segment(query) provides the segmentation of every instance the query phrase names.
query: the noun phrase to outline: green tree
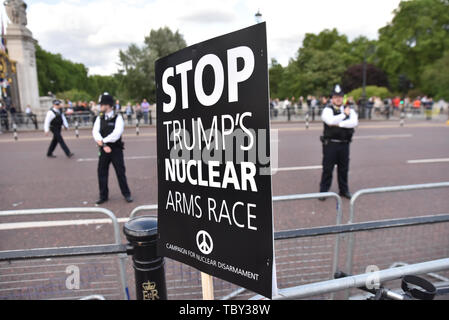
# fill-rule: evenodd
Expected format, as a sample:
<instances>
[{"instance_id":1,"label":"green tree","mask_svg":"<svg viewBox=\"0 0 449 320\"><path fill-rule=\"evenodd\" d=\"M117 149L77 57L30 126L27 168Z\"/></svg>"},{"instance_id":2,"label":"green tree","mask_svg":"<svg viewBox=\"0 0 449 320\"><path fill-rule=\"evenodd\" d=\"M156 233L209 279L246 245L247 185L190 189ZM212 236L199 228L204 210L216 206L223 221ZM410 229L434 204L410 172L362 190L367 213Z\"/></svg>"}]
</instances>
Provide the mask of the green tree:
<instances>
[{"instance_id":1,"label":"green tree","mask_svg":"<svg viewBox=\"0 0 449 320\"><path fill-rule=\"evenodd\" d=\"M388 97L391 97L391 92L387 89L389 88L374 86L366 86L366 96L369 97L376 96L382 98L380 99L384 99ZM353 97L355 101L358 101L362 96L363 89L362 88L358 88L354 90L353 90L346 95L351 96Z\"/></svg>"},{"instance_id":2,"label":"green tree","mask_svg":"<svg viewBox=\"0 0 449 320\"><path fill-rule=\"evenodd\" d=\"M141 99L146 98L154 102L156 98L156 89L154 80L155 76L154 64L157 59L165 56L186 47L186 43L182 35L177 31L173 33L168 27L164 27L157 30L151 30L149 36L145 37L143 48L135 44L131 44L126 51L119 51L120 69L117 78L119 79L121 95L127 99Z\"/></svg>"},{"instance_id":3,"label":"green tree","mask_svg":"<svg viewBox=\"0 0 449 320\"><path fill-rule=\"evenodd\" d=\"M39 95L46 95L49 91L54 93L61 92L72 89L87 90L88 86L87 78L88 70L83 64L75 63L65 59L59 54L53 54L44 50L37 44L36 47L36 61L38 77L39 91Z\"/></svg>"},{"instance_id":4,"label":"green tree","mask_svg":"<svg viewBox=\"0 0 449 320\"><path fill-rule=\"evenodd\" d=\"M281 99L290 98L293 96L297 97L302 94L302 85L298 66L297 65L294 60L290 60L288 66L283 69L282 78L279 84L277 97Z\"/></svg>"},{"instance_id":5,"label":"green tree","mask_svg":"<svg viewBox=\"0 0 449 320\"><path fill-rule=\"evenodd\" d=\"M438 60L434 63L430 65L424 70L422 79L423 84L422 89L428 94L438 99L444 99L449 102L449 50L444 53L442 58Z\"/></svg>"},{"instance_id":6,"label":"green tree","mask_svg":"<svg viewBox=\"0 0 449 320\"><path fill-rule=\"evenodd\" d=\"M88 82L89 84L87 92L95 102L97 98L98 100L99 95L103 93L103 92L107 92L116 97L120 98L120 93L119 95L120 90L119 85L120 87L120 78L116 76L111 76L93 75L88 77Z\"/></svg>"},{"instance_id":7,"label":"green tree","mask_svg":"<svg viewBox=\"0 0 449 320\"><path fill-rule=\"evenodd\" d=\"M269 75L270 97L273 98L279 98L279 90L280 86L283 76L284 69L281 64L278 63L276 59L272 59L271 62L269 69Z\"/></svg>"},{"instance_id":8,"label":"green tree","mask_svg":"<svg viewBox=\"0 0 449 320\"><path fill-rule=\"evenodd\" d=\"M342 82L343 89L346 93L362 86L363 84L363 63L359 64L353 65L346 70L343 75ZM366 63L366 85L375 85L381 87L388 87L388 77L382 70L371 64Z\"/></svg>"},{"instance_id":9,"label":"green tree","mask_svg":"<svg viewBox=\"0 0 449 320\"><path fill-rule=\"evenodd\" d=\"M68 100L73 101L88 101L92 100L92 96L88 93L85 91L80 90L76 89L72 89L66 91L57 93L57 97L60 99Z\"/></svg>"},{"instance_id":10,"label":"green tree","mask_svg":"<svg viewBox=\"0 0 449 320\"><path fill-rule=\"evenodd\" d=\"M338 33L336 29L329 30L325 29L317 35L308 33L304 38L302 46L298 51L297 58L288 67L293 69L297 74L293 79L296 83L295 95L305 95L310 94L319 95L328 94L334 84L341 82L341 78L348 65L354 61L350 56L351 47L346 36ZM289 86L295 88L295 83Z\"/></svg>"},{"instance_id":11,"label":"green tree","mask_svg":"<svg viewBox=\"0 0 449 320\"><path fill-rule=\"evenodd\" d=\"M376 53L379 60L377 66L386 71L389 76L390 83L395 91L399 89L399 76L406 77L411 80L415 88L420 87L422 83L421 78L423 72L427 65L431 64L442 57L443 52L449 49L449 1L445 0L414 0L410 1L402 1L394 12L394 17L391 23L379 30L379 39Z\"/></svg>"},{"instance_id":12,"label":"green tree","mask_svg":"<svg viewBox=\"0 0 449 320\"><path fill-rule=\"evenodd\" d=\"M377 41L369 40L363 36L357 37L351 43L345 34L340 34L335 28L331 30L326 29L318 34L307 33L300 48L299 48L295 59L291 59L287 67L283 68L275 63L272 63L270 70L270 87L272 96L282 98L294 96L305 96L310 94L317 95L328 95L332 87L337 83L342 84L343 76L348 67L362 63L366 57L367 62L376 63L376 58L374 50ZM358 85L350 88L358 87Z\"/></svg>"}]
</instances>

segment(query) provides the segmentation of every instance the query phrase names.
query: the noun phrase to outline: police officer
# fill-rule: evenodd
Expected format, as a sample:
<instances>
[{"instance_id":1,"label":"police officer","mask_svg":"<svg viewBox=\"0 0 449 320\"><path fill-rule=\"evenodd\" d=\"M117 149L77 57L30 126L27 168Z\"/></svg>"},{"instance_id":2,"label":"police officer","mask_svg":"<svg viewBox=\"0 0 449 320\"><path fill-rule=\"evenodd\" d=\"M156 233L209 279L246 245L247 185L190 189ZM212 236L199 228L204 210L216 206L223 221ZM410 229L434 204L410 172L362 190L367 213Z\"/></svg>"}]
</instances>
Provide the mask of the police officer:
<instances>
[{"instance_id":1,"label":"police officer","mask_svg":"<svg viewBox=\"0 0 449 320\"><path fill-rule=\"evenodd\" d=\"M355 128L358 124L358 117L355 111L348 106L343 106L343 98L344 94L338 83L334 88L331 94L331 103L324 108L321 115L324 125L324 133L320 138L323 145L323 159L322 164L323 168L320 186L320 192L327 192L330 188L332 181L333 166L337 165L339 191L341 196L351 199L352 195L349 191L348 182L349 158L349 148ZM319 198L323 201L326 198Z\"/></svg>"},{"instance_id":2,"label":"police officer","mask_svg":"<svg viewBox=\"0 0 449 320\"><path fill-rule=\"evenodd\" d=\"M58 142L65 153L67 157L71 158L74 154L70 151L63 139L61 133L61 129L63 125L67 130L68 126L67 121L61 109L61 101L56 99L57 100L53 100L53 105L51 109L47 112L46 117L44 123L44 131L47 136L50 130L53 134L53 138L48 149L47 153L47 157L52 158L57 157L53 154Z\"/></svg>"},{"instance_id":3,"label":"police officer","mask_svg":"<svg viewBox=\"0 0 449 320\"><path fill-rule=\"evenodd\" d=\"M108 180L109 168L111 161L115 170L120 188L122 194L127 202L133 202L126 178L123 152L124 146L121 137L124 130L124 121L121 115L115 111L113 97L106 92L100 98L100 114L95 120L92 132L94 138L100 150L99 154L98 171L97 169L100 193L100 197L95 204L102 204L108 200Z\"/></svg>"}]
</instances>

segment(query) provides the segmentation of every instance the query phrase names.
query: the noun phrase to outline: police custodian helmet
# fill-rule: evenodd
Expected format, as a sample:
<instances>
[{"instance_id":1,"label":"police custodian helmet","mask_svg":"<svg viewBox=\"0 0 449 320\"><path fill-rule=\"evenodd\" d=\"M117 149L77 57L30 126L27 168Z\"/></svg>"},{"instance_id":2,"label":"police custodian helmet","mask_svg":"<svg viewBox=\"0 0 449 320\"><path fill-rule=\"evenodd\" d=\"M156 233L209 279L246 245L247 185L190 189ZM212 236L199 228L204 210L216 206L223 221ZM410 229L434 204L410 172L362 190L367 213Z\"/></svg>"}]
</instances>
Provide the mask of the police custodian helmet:
<instances>
[{"instance_id":1,"label":"police custodian helmet","mask_svg":"<svg viewBox=\"0 0 449 320\"><path fill-rule=\"evenodd\" d=\"M344 96L344 92L343 91L339 84L336 84L333 89L330 95L331 97L334 96Z\"/></svg>"},{"instance_id":2,"label":"police custodian helmet","mask_svg":"<svg viewBox=\"0 0 449 320\"><path fill-rule=\"evenodd\" d=\"M114 102L112 95L111 96L108 92L104 92L100 97L99 100L99 104L102 105L108 105L113 106Z\"/></svg>"}]
</instances>

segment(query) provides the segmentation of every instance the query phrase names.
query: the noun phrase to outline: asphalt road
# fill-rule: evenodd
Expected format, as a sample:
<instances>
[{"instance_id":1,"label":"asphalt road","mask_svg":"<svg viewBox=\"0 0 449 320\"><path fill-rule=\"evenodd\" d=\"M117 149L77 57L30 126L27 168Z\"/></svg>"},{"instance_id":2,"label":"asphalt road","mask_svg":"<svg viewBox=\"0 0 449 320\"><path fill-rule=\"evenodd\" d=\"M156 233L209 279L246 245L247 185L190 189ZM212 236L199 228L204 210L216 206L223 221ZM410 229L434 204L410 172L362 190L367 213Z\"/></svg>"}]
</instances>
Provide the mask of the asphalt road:
<instances>
[{"instance_id":1,"label":"asphalt road","mask_svg":"<svg viewBox=\"0 0 449 320\"><path fill-rule=\"evenodd\" d=\"M75 156L68 160L58 146L55 152L56 158L51 160L45 156L51 137L45 137L42 132L20 132L18 140L14 141L12 133L0 135L0 210L70 207L93 207L98 196L98 188L96 172L98 152L89 130L80 130L80 137L76 138L73 130L62 132L67 144ZM349 184L352 193L365 188L449 181L449 125L439 121L410 121L402 128L397 121L360 122L351 145ZM322 123L314 122L309 129L305 129L304 124L298 123L276 123L271 126L278 134L272 134L272 139L278 143L278 172L272 177L273 195L303 194L317 192L321 174L321 146L319 138L322 132ZM83 245L112 242L111 225L67 226L51 228L46 225L49 221L69 219L104 218L100 215L64 215L16 217L0 217L0 250L8 250L60 246ZM137 137L133 128L126 130L124 137L125 143L125 159L128 182L135 202L127 204L120 193L114 171L111 166L109 182L110 200L101 206L113 211L118 218L126 218L137 205L157 204L156 133L155 127L143 127ZM357 203L355 221L364 221L445 213L449 213L448 189L438 189L366 196ZM274 204L275 231L335 224L336 219L335 200L329 199L324 202L316 200L305 200ZM440 246L449 248L447 228L441 232ZM343 199L343 223L348 219L349 200ZM338 192L335 171L331 191ZM38 229L25 222L43 222Z\"/></svg>"}]
</instances>

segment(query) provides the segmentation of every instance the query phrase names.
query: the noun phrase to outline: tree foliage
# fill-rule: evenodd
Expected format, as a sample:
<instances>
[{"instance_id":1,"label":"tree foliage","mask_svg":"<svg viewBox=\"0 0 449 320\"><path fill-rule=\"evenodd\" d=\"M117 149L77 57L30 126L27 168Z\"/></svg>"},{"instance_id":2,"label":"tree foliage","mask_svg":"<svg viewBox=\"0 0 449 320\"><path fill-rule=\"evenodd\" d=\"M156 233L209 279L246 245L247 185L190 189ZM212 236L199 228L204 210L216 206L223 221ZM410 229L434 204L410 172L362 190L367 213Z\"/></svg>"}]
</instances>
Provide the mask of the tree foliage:
<instances>
[{"instance_id":1,"label":"tree foliage","mask_svg":"<svg viewBox=\"0 0 449 320\"><path fill-rule=\"evenodd\" d=\"M157 30L151 30L149 35L144 40L142 48L135 44L131 44L126 51L119 51L120 69L116 74L108 76L94 75L88 77L88 70L83 64L75 63L65 59L59 54L55 54L45 51L37 44L36 49L36 56L38 76L39 92L40 96L47 95L49 91L61 97L72 97L76 100L92 100L96 101L101 93L106 91L120 99L139 100L145 98L155 101L154 63L159 58L186 47L186 43L183 37L178 31L173 32L166 26Z\"/></svg>"},{"instance_id":2,"label":"tree foliage","mask_svg":"<svg viewBox=\"0 0 449 320\"><path fill-rule=\"evenodd\" d=\"M317 34L307 33L294 56L285 68L273 59L269 68L269 81L271 97L280 99L310 95L327 95L336 83L341 83L346 91L362 87L362 62L367 61L367 85L386 87L391 91L404 94L417 92L448 99L447 68L449 45L449 0L411 0L400 2L391 22L379 30L379 40L371 40L361 36L350 41L346 35L339 33L337 29L326 29ZM44 95L48 92L71 92L71 90L88 94L91 99L97 99L101 92L108 91L119 98L134 101L146 98L151 101L155 100L154 64L157 59L186 47L186 43L183 36L179 31L173 32L167 26L150 32L143 40L143 45L130 44L128 48L119 52L119 69L116 74L109 76L88 76L88 70L84 65L66 60L61 55L49 53L37 45L36 54L40 95Z\"/></svg>"},{"instance_id":3,"label":"tree foliage","mask_svg":"<svg viewBox=\"0 0 449 320\"><path fill-rule=\"evenodd\" d=\"M75 63L65 59L59 54L53 54L44 50L37 44L36 47L36 59L39 88L39 93L41 96L45 95L49 92L55 93L73 89L86 90L88 89L87 76L88 70L83 64Z\"/></svg>"},{"instance_id":4,"label":"tree foliage","mask_svg":"<svg viewBox=\"0 0 449 320\"><path fill-rule=\"evenodd\" d=\"M283 98L293 96L305 96L309 94L318 95L327 95L336 83L341 83L343 75L349 66L363 62L364 57L369 61L374 59L374 54L369 49L373 46L373 42L364 37L359 37L350 42L345 35L341 34L335 29L325 29L317 35L309 33L305 35L302 45L298 50L296 58L291 60L287 67L283 68L277 64L272 64L270 70L270 88L272 97ZM276 78L283 77L276 85L271 78L273 73L277 74Z\"/></svg>"},{"instance_id":5,"label":"tree foliage","mask_svg":"<svg viewBox=\"0 0 449 320\"><path fill-rule=\"evenodd\" d=\"M366 96L369 97L375 96L384 99L388 97L391 97L391 92L386 87L370 86L366 86ZM347 95L353 97L355 101L357 101L361 98L363 93L363 89L362 88L358 88L349 92Z\"/></svg>"},{"instance_id":6,"label":"tree foliage","mask_svg":"<svg viewBox=\"0 0 449 320\"><path fill-rule=\"evenodd\" d=\"M360 87L363 85L363 63L351 66L344 72L342 79L342 86L344 91L348 92ZM387 75L379 68L372 64L366 63L366 85L372 85L380 87L389 87Z\"/></svg>"},{"instance_id":7,"label":"tree foliage","mask_svg":"<svg viewBox=\"0 0 449 320\"><path fill-rule=\"evenodd\" d=\"M168 27L164 27L157 30L151 30L149 36L145 37L143 48L135 44L131 44L126 51L119 51L120 66L119 77L122 84L121 90L122 95L128 99L141 99L146 98L151 101L155 101L156 95L156 89L154 80L155 76L154 64L157 59L165 56L186 47L186 43L182 35L177 31L173 33Z\"/></svg>"},{"instance_id":8,"label":"tree foliage","mask_svg":"<svg viewBox=\"0 0 449 320\"><path fill-rule=\"evenodd\" d=\"M281 64L278 63L276 59L272 59L271 62L269 69L269 81L270 91L271 95L277 97L279 96L279 92L280 86L283 76L284 69Z\"/></svg>"},{"instance_id":9,"label":"tree foliage","mask_svg":"<svg viewBox=\"0 0 449 320\"><path fill-rule=\"evenodd\" d=\"M104 76L98 75L88 76L88 70L82 63L75 63L65 59L59 54L55 54L45 51L37 43L36 48L36 60L38 77L39 93L42 97L50 92L60 97L78 97L74 100L96 100L102 92L107 91L114 95L118 92L119 86L119 79L113 76Z\"/></svg>"},{"instance_id":10,"label":"tree foliage","mask_svg":"<svg viewBox=\"0 0 449 320\"><path fill-rule=\"evenodd\" d=\"M76 89L73 89L62 92L58 92L57 97L60 99L74 101L90 101L92 100L92 96L88 93L85 91L80 90Z\"/></svg>"},{"instance_id":11,"label":"tree foliage","mask_svg":"<svg viewBox=\"0 0 449 320\"><path fill-rule=\"evenodd\" d=\"M395 90L399 90L399 75L403 74L411 81L414 87L420 87L423 83L421 77L426 67L442 57L443 53L449 49L449 1L445 0L414 0L412 1L401 1L398 8L394 12L394 17L391 23L379 30L379 39L377 45L377 55L379 59L378 66L388 74L391 84Z\"/></svg>"},{"instance_id":12,"label":"tree foliage","mask_svg":"<svg viewBox=\"0 0 449 320\"><path fill-rule=\"evenodd\" d=\"M425 70L422 77L423 83L422 89L426 92L432 96L434 96L438 99L444 99L449 102L449 50L445 52L444 56L428 67Z\"/></svg>"},{"instance_id":13,"label":"tree foliage","mask_svg":"<svg viewBox=\"0 0 449 320\"><path fill-rule=\"evenodd\" d=\"M444 85L439 85L435 79L445 83L443 54L449 50L449 0L412 0L402 1L394 12L394 17L390 23L379 30L379 40L369 40L365 37L361 36L351 41L344 34L340 34L336 29L327 29L317 34L306 34L301 46L298 50L297 55L286 67L272 65L270 69L270 78L274 72L282 78L277 85L270 79L271 96L282 98L294 95L316 95L327 94L335 83L343 83L345 90L351 90L362 86L362 71L363 61L367 61L367 84L376 86L387 87L394 92L405 94L409 91L414 92L424 92L431 95L442 97L447 95Z\"/></svg>"}]
</instances>

